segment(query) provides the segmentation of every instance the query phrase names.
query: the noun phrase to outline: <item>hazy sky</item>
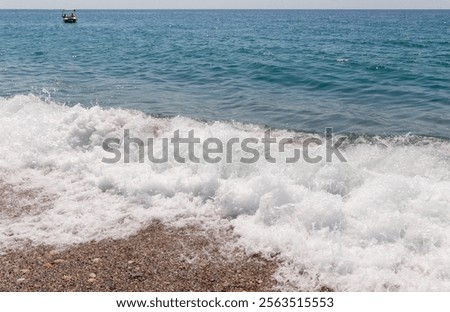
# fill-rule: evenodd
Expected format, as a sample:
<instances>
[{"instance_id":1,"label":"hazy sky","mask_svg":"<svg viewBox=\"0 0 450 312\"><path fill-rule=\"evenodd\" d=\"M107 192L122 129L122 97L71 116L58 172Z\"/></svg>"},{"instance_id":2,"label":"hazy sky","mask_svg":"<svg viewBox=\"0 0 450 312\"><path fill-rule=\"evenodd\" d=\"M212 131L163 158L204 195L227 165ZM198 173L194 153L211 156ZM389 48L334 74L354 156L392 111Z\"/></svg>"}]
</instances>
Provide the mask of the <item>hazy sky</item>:
<instances>
[{"instance_id":1,"label":"hazy sky","mask_svg":"<svg viewBox=\"0 0 450 312\"><path fill-rule=\"evenodd\" d=\"M68 8L89 9L87 8L132 9L145 8L149 9L172 8L185 8L189 9L202 8L296 8L300 9L317 8L420 8L428 9L433 8L443 8L450 9L450 0L345 0L152 0L49 0L0 0L0 8L37 8L46 9L51 8L55 9L64 8Z\"/></svg>"}]
</instances>

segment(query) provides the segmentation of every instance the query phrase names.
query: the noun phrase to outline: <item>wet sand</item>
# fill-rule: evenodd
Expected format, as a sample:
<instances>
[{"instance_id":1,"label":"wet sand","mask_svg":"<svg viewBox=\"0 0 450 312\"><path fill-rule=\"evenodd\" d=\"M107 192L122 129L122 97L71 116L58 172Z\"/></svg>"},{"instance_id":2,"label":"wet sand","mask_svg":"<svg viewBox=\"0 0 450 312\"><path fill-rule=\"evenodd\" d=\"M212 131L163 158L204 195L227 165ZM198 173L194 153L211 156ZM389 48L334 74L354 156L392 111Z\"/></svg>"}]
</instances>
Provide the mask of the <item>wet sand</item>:
<instances>
[{"instance_id":1,"label":"wet sand","mask_svg":"<svg viewBox=\"0 0 450 312\"><path fill-rule=\"evenodd\" d=\"M110 239L80 244L57 249L53 246L34 246L30 243L20 244L21 248L14 250L0 250L0 291L265 291L270 290L276 285L272 277L278 266L277 261L265 259L259 255L246 255L243 250L229 247L228 242L236 239L231 228L214 231L203 230L198 226L188 226L180 228L169 227L155 220L146 228L132 236L121 239ZM11 185L0 180L0 217L12 220L28 215L36 215L52 207L52 198L37 189L30 189L21 185Z\"/></svg>"},{"instance_id":2,"label":"wet sand","mask_svg":"<svg viewBox=\"0 0 450 312\"><path fill-rule=\"evenodd\" d=\"M158 222L154 222L144 230L126 239L113 240L111 239L74 246L61 251L56 250L50 246L29 247L19 251L9 250L0 257L0 291L267 291L272 290L275 284L272 276L277 268L277 262L263 258L259 255L247 255L241 250L235 249L227 253L221 250L221 241L196 227L170 228Z\"/></svg>"}]
</instances>

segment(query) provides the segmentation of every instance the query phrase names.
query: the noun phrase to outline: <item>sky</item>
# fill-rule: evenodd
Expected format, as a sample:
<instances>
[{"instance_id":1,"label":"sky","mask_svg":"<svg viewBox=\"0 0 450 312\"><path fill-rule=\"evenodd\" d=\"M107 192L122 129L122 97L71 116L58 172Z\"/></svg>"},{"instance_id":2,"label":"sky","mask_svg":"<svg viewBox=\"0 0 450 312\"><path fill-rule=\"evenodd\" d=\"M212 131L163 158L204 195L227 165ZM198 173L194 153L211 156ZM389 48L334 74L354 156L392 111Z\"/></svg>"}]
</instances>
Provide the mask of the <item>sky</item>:
<instances>
[{"instance_id":1,"label":"sky","mask_svg":"<svg viewBox=\"0 0 450 312\"><path fill-rule=\"evenodd\" d=\"M265 9L324 9L328 8L333 9L348 9L352 8L373 9L434 9L432 8L450 9L450 0L152 0L49 0L0 0L0 9L7 9L11 8L24 9L57 9L66 8L89 9Z\"/></svg>"}]
</instances>

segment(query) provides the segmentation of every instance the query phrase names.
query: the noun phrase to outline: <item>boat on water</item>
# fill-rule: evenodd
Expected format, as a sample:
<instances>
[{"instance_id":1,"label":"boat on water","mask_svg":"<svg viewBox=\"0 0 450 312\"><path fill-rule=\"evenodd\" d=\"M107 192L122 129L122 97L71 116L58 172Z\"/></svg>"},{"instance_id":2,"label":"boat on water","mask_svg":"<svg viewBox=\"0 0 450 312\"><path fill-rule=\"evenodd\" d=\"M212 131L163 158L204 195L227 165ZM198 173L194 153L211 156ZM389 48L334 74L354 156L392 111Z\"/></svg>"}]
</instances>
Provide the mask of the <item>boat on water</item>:
<instances>
[{"instance_id":1,"label":"boat on water","mask_svg":"<svg viewBox=\"0 0 450 312\"><path fill-rule=\"evenodd\" d=\"M62 12L62 16L64 23L76 23L77 19L76 14L75 15L76 10L75 9L73 10L63 10Z\"/></svg>"}]
</instances>

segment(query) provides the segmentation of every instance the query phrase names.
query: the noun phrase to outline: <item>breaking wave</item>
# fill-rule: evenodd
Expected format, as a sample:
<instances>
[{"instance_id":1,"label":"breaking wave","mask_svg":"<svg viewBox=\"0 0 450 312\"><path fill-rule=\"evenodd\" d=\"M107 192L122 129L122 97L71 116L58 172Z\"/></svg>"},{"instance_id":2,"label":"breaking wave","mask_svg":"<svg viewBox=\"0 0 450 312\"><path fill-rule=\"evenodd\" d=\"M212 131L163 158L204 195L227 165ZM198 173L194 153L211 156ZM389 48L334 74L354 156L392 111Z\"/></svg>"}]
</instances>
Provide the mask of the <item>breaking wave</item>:
<instances>
[{"instance_id":1,"label":"breaking wave","mask_svg":"<svg viewBox=\"0 0 450 312\"><path fill-rule=\"evenodd\" d=\"M253 164L220 162L216 164L167 161L163 164L133 162L108 164L101 161L107 154L101 146L105 138L123 136L123 129L129 129L137 137L157 139L171 135L177 129L186 133L192 128L200 138L216 137L225 140L232 138L263 137L265 128L257 125L222 122L205 122L183 117L156 118L137 111L63 105L31 95L19 95L11 98L0 98L0 180L21 190L39 190L40 196L16 196L17 209L24 207L23 200L29 204L46 206L33 212L12 214L0 207L0 251L19 246L24 242L62 246L107 238L121 238L134 233L156 218L173 225L201 223L208 227L231 224L240 236L239 242L246 250L278 255L283 262L277 277L284 283L307 289L315 289L324 285L337 290L450 290L450 143L443 139L411 136L377 137L351 136L342 150L347 162L323 162L312 164L302 161L290 164L280 161L274 164L261 159ZM320 135L275 129L274 136L293 138L288 151L305 138ZM314 152L321 152L319 145Z\"/></svg>"}]
</instances>

